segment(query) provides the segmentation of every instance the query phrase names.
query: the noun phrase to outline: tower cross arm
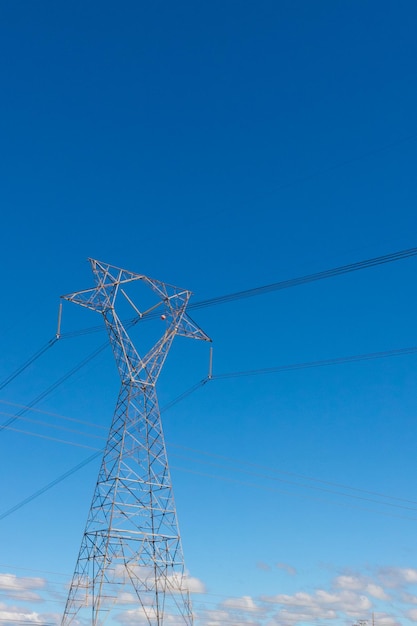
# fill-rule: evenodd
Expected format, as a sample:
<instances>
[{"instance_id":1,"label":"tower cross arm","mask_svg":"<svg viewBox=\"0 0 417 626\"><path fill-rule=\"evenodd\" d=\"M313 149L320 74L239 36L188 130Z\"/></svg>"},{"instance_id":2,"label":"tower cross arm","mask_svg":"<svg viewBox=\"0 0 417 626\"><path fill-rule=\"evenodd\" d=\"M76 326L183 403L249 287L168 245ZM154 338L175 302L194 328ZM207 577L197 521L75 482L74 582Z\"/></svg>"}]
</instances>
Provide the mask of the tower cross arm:
<instances>
[{"instance_id":1,"label":"tower cross arm","mask_svg":"<svg viewBox=\"0 0 417 626\"><path fill-rule=\"evenodd\" d=\"M99 288L96 287L85 290L64 295L61 296L62 299L69 301L82 306L91 310L96 311L102 312L106 308L107 302L107 296L105 293L101 292Z\"/></svg>"},{"instance_id":2,"label":"tower cross arm","mask_svg":"<svg viewBox=\"0 0 417 626\"><path fill-rule=\"evenodd\" d=\"M212 342L210 338L196 323L186 312L187 305L191 296L191 292L186 290L177 291L164 299L165 305L166 316L169 321L171 326L175 329L175 334L200 340Z\"/></svg>"},{"instance_id":3,"label":"tower cross arm","mask_svg":"<svg viewBox=\"0 0 417 626\"><path fill-rule=\"evenodd\" d=\"M62 298L80 305L86 308L103 313L107 310L114 308L116 296L120 286L134 281L141 281L146 278L145 275L133 273L118 267L100 262L94 259L89 259L96 282L96 287L62 296Z\"/></svg>"},{"instance_id":4,"label":"tower cross arm","mask_svg":"<svg viewBox=\"0 0 417 626\"><path fill-rule=\"evenodd\" d=\"M184 314L181 319L176 330L177 335L205 341L210 342L212 341L210 337L192 320L188 314Z\"/></svg>"}]
</instances>

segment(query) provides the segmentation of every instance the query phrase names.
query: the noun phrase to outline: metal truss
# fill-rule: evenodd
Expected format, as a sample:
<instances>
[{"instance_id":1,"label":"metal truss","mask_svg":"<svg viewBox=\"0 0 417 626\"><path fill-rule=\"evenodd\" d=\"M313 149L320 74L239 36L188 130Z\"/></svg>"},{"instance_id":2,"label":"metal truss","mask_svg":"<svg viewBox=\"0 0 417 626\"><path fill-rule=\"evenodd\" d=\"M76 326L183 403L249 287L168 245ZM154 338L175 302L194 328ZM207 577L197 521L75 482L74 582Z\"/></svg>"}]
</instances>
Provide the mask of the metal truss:
<instances>
[{"instance_id":1,"label":"metal truss","mask_svg":"<svg viewBox=\"0 0 417 626\"><path fill-rule=\"evenodd\" d=\"M61 625L95 625L122 623L149 626L192 626L193 619L170 475L155 385L175 335L210 341L209 337L184 313L191 293L150 278L90 259L96 283L95 288L63 296L67 300L103 314L104 319L121 380L121 387L88 518ZM165 332L144 357L140 356L116 312L116 300L123 296L139 318L151 317L158 311L165 322ZM157 295L157 303L141 313L125 291L125 284L140 280Z\"/></svg>"}]
</instances>

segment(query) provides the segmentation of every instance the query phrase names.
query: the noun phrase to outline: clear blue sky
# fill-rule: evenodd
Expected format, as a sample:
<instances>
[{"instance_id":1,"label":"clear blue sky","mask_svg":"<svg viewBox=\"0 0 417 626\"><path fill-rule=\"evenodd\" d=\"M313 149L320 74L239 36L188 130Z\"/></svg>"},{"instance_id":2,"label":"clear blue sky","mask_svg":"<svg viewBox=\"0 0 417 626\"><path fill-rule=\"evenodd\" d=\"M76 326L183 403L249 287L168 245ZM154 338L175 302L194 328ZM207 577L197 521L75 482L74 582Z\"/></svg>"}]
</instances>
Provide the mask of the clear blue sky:
<instances>
[{"instance_id":1,"label":"clear blue sky","mask_svg":"<svg viewBox=\"0 0 417 626\"><path fill-rule=\"evenodd\" d=\"M59 295L93 286L86 257L92 257L193 290L196 301L416 246L417 42L417 5L413 1L329 0L169 2L69 2L3 0L0 6L0 185L3 291L0 377L2 381L55 334ZM196 626L281 626L349 624L375 613L377 626L417 622L416 355L253 377L214 380L163 414L187 567L195 581ZM196 311L193 317L213 339L215 374L415 346L417 260L413 258L285 291ZM98 469L96 461L0 522L0 625L57 623L65 602L65 586L71 578ZM38 405L0 435L0 514L91 455L110 422L119 385L110 351L105 351ZM103 332L60 341L23 374L0 392L2 421L20 405L25 406L106 340ZM159 383L162 407L207 374L207 346L178 338ZM66 303L62 333L101 323L99 317ZM91 423L87 427L43 412Z\"/></svg>"}]
</instances>

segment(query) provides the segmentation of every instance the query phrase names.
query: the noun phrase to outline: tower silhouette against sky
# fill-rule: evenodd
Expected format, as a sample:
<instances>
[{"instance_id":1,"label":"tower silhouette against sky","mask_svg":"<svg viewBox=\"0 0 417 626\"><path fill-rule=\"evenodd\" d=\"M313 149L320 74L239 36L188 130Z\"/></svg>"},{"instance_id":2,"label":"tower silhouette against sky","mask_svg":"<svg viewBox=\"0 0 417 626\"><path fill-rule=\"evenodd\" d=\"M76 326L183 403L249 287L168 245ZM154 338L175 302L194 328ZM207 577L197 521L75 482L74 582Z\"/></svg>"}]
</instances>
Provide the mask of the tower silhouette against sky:
<instances>
[{"instance_id":1,"label":"tower silhouette against sky","mask_svg":"<svg viewBox=\"0 0 417 626\"><path fill-rule=\"evenodd\" d=\"M67 295L62 298L102 314L121 379L121 386L90 509L61 625L77 624L110 625L121 621L147 626L191 626L193 619L174 500L155 385L175 335L210 341L208 337L185 313L191 293L156 280L90 259L97 287ZM164 333L144 357L140 356L116 311L116 303L128 305L135 317L126 327L147 318L159 317L164 323ZM140 281L152 290L155 302L141 311L126 291L134 281Z\"/></svg>"}]
</instances>

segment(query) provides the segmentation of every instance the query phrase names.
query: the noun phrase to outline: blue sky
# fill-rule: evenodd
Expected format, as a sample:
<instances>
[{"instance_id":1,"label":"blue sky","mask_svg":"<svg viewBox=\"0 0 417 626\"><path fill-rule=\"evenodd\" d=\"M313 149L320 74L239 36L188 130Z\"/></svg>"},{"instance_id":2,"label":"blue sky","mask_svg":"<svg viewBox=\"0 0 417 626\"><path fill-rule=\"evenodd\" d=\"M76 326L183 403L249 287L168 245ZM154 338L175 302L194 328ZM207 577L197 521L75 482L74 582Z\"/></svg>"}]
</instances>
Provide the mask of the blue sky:
<instances>
[{"instance_id":1,"label":"blue sky","mask_svg":"<svg viewBox=\"0 0 417 626\"><path fill-rule=\"evenodd\" d=\"M93 286L87 256L193 290L195 302L416 246L416 17L416 3L366 0L222 2L70 2L4 0L0 7L0 198L2 217L0 256L3 269L3 292L0 376L2 381L55 334L59 295ZM415 482L416 355L257 376L212 381L165 412L164 424L187 566L193 580L196 626L266 626L337 623L343 625L374 616L378 626L417 622L417 496ZM215 375L416 345L415 257L284 291L197 310L192 316L213 339ZM98 468L97 460L0 522L0 625L58 623L79 547ZM111 418L118 390L117 373L109 350L104 351L0 435L0 515L100 449ZM101 332L62 339L0 393L4 422L106 341ZM162 407L207 375L208 346L178 338L159 382L159 394ZM62 334L101 323L98 316L65 303L62 322Z\"/></svg>"}]
</instances>

